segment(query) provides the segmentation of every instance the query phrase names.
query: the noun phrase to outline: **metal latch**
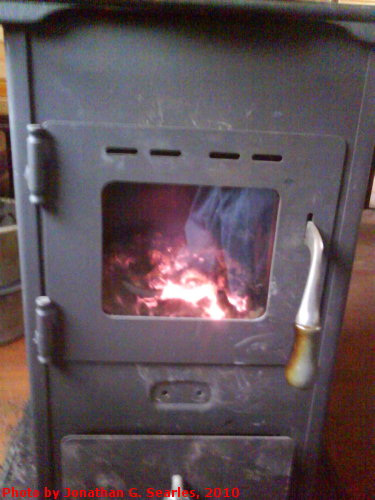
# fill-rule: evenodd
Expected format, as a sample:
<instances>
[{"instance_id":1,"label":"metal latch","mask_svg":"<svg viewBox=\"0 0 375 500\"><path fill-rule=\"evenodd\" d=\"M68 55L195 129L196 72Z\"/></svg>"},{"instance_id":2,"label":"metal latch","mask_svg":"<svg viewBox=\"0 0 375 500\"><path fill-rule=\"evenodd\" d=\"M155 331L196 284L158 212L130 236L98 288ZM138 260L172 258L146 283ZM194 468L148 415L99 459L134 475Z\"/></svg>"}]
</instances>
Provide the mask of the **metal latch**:
<instances>
[{"instance_id":1,"label":"metal latch","mask_svg":"<svg viewBox=\"0 0 375 500\"><path fill-rule=\"evenodd\" d=\"M36 317L36 325L34 341L37 345L38 359L40 363L47 364L51 361L53 354L53 341L58 325L58 311L57 307L48 296L38 296L35 301L36 307L35 311Z\"/></svg>"},{"instance_id":2,"label":"metal latch","mask_svg":"<svg viewBox=\"0 0 375 500\"><path fill-rule=\"evenodd\" d=\"M29 198L30 202L36 205L42 204L46 201L47 187L47 173L49 158L49 143L47 133L40 124L28 124L27 127L28 134L27 139L27 164L25 172L25 176L30 193Z\"/></svg>"}]
</instances>

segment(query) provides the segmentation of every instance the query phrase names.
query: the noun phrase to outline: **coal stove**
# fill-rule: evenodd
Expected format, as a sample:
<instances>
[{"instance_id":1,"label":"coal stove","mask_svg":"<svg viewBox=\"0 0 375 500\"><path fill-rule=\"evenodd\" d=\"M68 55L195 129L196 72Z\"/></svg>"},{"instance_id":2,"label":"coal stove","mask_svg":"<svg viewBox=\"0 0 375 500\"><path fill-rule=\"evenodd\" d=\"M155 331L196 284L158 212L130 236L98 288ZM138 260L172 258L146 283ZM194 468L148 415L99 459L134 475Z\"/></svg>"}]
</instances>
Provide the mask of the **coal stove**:
<instances>
[{"instance_id":1,"label":"coal stove","mask_svg":"<svg viewBox=\"0 0 375 500\"><path fill-rule=\"evenodd\" d=\"M86 2L1 3L0 14L5 25L13 148L28 348L36 429L39 488L60 489L72 498L95 491L97 496L150 498L150 492L176 490L175 498L317 498L316 473L328 386L345 302L358 224L373 155L374 105L374 12L368 8L271 2L156 2L104 2L88 9Z\"/></svg>"}]
</instances>

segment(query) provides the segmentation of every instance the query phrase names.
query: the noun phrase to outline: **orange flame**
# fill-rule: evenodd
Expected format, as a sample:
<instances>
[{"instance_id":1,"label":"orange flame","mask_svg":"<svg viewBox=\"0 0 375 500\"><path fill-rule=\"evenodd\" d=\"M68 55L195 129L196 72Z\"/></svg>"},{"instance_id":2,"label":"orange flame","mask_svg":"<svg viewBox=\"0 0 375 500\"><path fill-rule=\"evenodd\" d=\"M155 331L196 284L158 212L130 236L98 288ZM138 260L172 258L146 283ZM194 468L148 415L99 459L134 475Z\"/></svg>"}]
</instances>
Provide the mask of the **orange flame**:
<instances>
[{"instance_id":1,"label":"orange flame","mask_svg":"<svg viewBox=\"0 0 375 500\"><path fill-rule=\"evenodd\" d=\"M218 303L217 298L217 292L216 288L213 284L208 282L203 284L189 287L185 285L178 284L168 281L162 290L160 298L163 300L170 299L180 299L196 306L201 302L205 302L203 308L206 314L213 319L222 319L225 317L225 313Z\"/></svg>"},{"instance_id":2,"label":"orange flame","mask_svg":"<svg viewBox=\"0 0 375 500\"><path fill-rule=\"evenodd\" d=\"M230 292L227 279L228 270L225 264L225 259L216 253L214 249L205 249L205 256L190 252L185 245L176 245L157 248L151 244L151 249L145 254L135 252L116 252L111 258L112 269L120 269L120 277L125 271L127 281L134 284L134 291L130 291L136 296L135 314L146 314L160 316L188 316L203 317L218 320L228 318L247 317L249 312L249 297L238 296ZM127 304L128 296L123 294L123 289L116 295L116 301L119 307L132 307ZM145 294L137 293L137 289L142 290Z\"/></svg>"}]
</instances>

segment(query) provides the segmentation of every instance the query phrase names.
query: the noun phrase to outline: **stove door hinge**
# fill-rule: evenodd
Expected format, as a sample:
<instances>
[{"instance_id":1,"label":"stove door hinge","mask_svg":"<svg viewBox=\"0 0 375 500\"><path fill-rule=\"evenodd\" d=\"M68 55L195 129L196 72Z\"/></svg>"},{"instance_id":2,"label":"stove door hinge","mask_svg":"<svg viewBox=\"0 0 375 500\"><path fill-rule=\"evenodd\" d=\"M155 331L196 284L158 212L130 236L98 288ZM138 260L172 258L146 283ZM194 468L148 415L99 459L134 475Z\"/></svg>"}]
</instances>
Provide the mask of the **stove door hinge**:
<instances>
[{"instance_id":1,"label":"stove door hinge","mask_svg":"<svg viewBox=\"0 0 375 500\"><path fill-rule=\"evenodd\" d=\"M39 362L43 364L49 364L53 358L54 338L55 340L59 324L59 312L57 307L48 296L40 296L36 298L35 303L36 326L34 340L37 346L37 354Z\"/></svg>"},{"instance_id":2,"label":"stove door hinge","mask_svg":"<svg viewBox=\"0 0 375 500\"><path fill-rule=\"evenodd\" d=\"M25 176L30 193L29 198L30 202L35 205L42 205L46 201L48 185L47 184L48 179L47 176L50 157L50 142L47 133L40 124L28 124L27 129L28 133L27 138L27 164L25 172Z\"/></svg>"}]
</instances>

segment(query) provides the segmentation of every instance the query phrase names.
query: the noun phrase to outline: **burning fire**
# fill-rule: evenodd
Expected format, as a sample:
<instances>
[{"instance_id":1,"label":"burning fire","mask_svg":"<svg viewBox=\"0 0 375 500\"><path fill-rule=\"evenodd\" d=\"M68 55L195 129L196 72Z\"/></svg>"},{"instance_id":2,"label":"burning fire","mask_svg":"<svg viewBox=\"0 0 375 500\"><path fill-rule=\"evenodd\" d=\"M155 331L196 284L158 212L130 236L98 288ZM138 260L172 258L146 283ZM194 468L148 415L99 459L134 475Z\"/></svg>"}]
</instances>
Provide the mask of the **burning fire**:
<instances>
[{"instance_id":1,"label":"burning fire","mask_svg":"<svg viewBox=\"0 0 375 500\"><path fill-rule=\"evenodd\" d=\"M161 300L174 299L179 299L198 307L200 302L202 302L205 313L212 319L221 319L225 317L225 311L219 306L217 298L217 291L215 287L212 283L207 283L195 286L190 288L185 285L178 284L168 281L164 288L162 290L160 297Z\"/></svg>"},{"instance_id":2,"label":"burning fire","mask_svg":"<svg viewBox=\"0 0 375 500\"><path fill-rule=\"evenodd\" d=\"M112 301L109 307L105 307L106 312L124 314L131 314L153 316L188 317L200 317L218 320L226 318L242 318L249 317L249 296L242 297L229 292L228 271L224 257L217 249L209 249L199 254L191 253L183 242L176 242L172 245L165 245L159 234L150 242L140 245L138 241L124 247L112 249L105 267L105 279L109 280L112 293ZM113 295L117 306L113 307Z\"/></svg>"}]
</instances>

